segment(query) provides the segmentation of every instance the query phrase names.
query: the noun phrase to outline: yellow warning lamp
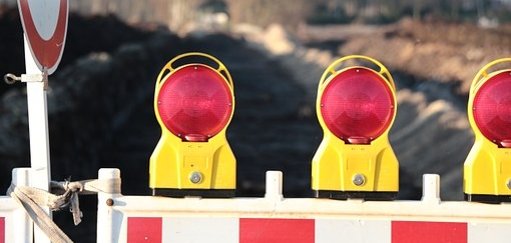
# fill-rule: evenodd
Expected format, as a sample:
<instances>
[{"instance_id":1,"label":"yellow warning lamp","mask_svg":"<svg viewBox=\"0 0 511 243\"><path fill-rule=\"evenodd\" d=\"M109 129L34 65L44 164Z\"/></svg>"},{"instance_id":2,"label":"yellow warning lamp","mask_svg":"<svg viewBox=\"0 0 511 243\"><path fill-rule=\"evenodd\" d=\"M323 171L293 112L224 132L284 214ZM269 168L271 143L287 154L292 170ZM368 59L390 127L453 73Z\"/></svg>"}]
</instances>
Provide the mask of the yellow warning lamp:
<instances>
[{"instance_id":1,"label":"yellow warning lamp","mask_svg":"<svg viewBox=\"0 0 511 243\"><path fill-rule=\"evenodd\" d=\"M396 89L392 76L384 65L374 59L364 56L353 55L338 59L327 68L320 79L316 107L318 119L324 133L323 139L312 161L312 188L315 193L316 197L337 199L360 198L368 200L390 200L396 197L399 187L399 164L389 142L388 133L396 115ZM373 69L365 66L350 66L338 71L341 64L356 59L374 64L377 68Z\"/></svg>"},{"instance_id":2,"label":"yellow warning lamp","mask_svg":"<svg viewBox=\"0 0 511 243\"><path fill-rule=\"evenodd\" d=\"M464 191L466 200L470 201L491 202L511 202L511 69L505 69L489 72L489 69L499 64L511 62L511 58L503 58L489 63L480 70L473 80L470 89L468 105L468 116L470 123L475 135L475 142L464 164Z\"/></svg>"},{"instance_id":3,"label":"yellow warning lamp","mask_svg":"<svg viewBox=\"0 0 511 243\"><path fill-rule=\"evenodd\" d=\"M150 159L150 187L155 195L178 197L189 196L214 197L233 197L236 186L236 160L226 138L226 129L232 118L234 110L234 100L233 81L225 65L213 56L202 53L188 53L177 56L167 63L160 72L156 82L154 102L155 115L162 129L162 135ZM214 65L209 65L202 63L191 63L177 67L173 66L176 61L182 62L186 58L199 59L214 63Z\"/></svg>"}]
</instances>

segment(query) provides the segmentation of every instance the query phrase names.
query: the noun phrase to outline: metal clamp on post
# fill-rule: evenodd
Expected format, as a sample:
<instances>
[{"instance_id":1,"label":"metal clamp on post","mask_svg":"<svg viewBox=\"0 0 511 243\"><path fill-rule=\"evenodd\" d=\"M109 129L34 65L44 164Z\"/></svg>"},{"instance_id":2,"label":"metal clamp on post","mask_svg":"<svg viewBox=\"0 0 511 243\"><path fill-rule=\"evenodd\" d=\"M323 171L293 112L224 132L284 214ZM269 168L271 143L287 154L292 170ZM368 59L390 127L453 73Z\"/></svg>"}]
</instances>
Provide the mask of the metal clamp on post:
<instances>
[{"instance_id":1,"label":"metal clamp on post","mask_svg":"<svg viewBox=\"0 0 511 243\"><path fill-rule=\"evenodd\" d=\"M44 73L36 74L22 74L21 77L21 82L43 82L44 84L43 86L44 90L47 90L48 84L48 76L47 72L42 72Z\"/></svg>"},{"instance_id":2,"label":"metal clamp on post","mask_svg":"<svg viewBox=\"0 0 511 243\"><path fill-rule=\"evenodd\" d=\"M10 73L4 75L4 81L8 84L13 84L17 82L26 82L24 83L31 82L43 82L44 84L44 90L47 90L48 84L48 76L47 72L42 72L44 73L36 74L22 74L21 77L14 74Z\"/></svg>"}]
</instances>

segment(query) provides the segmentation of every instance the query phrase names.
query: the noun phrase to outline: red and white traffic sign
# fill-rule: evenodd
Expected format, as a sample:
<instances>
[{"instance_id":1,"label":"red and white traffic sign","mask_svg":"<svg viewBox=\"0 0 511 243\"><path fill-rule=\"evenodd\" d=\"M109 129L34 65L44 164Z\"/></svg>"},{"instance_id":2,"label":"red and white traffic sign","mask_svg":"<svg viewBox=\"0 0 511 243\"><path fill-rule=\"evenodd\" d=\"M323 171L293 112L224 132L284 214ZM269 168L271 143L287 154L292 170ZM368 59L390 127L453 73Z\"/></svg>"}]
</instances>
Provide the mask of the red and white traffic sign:
<instances>
[{"instance_id":1,"label":"red and white traffic sign","mask_svg":"<svg viewBox=\"0 0 511 243\"><path fill-rule=\"evenodd\" d=\"M52 74L56 69L60 61L63 52L68 22L68 15L69 9L68 4L68 0L18 0L18 4L23 27L33 57L38 67L41 72L47 71L48 74Z\"/></svg>"}]
</instances>

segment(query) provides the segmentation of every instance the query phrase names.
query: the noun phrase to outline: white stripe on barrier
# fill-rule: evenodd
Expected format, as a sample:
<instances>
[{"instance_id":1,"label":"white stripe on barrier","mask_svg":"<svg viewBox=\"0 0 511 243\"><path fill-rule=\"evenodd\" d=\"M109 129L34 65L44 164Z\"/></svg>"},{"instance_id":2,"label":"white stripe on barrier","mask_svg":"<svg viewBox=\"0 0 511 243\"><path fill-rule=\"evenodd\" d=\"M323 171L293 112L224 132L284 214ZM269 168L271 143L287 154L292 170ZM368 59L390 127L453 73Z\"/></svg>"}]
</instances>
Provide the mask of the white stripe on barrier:
<instances>
[{"instance_id":1,"label":"white stripe on barrier","mask_svg":"<svg viewBox=\"0 0 511 243\"><path fill-rule=\"evenodd\" d=\"M16 237L15 233L14 235L13 232L13 214L12 212L10 217L8 216L4 217L4 241L5 243L14 242L17 240L15 239L21 237L25 237L24 236L20 236ZM22 242L18 240L17 242Z\"/></svg>"},{"instance_id":2,"label":"white stripe on barrier","mask_svg":"<svg viewBox=\"0 0 511 243\"><path fill-rule=\"evenodd\" d=\"M7 196L0 196L0 243L32 243L33 227L32 222L20 204L12 198ZM17 168L12 170L12 184L27 186L29 181L29 176L30 168Z\"/></svg>"},{"instance_id":3,"label":"white stripe on barrier","mask_svg":"<svg viewBox=\"0 0 511 243\"><path fill-rule=\"evenodd\" d=\"M351 242L366 242L370 243L374 242L387 243L391 243L391 222L388 220L353 220L331 219L317 219L315 222L315 242L319 243L342 242L347 239Z\"/></svg>"},{"instance_id":4,"label":"white stripe on barrier","mask_svg":"<svg viewBox=\"0 0 511 243\"><path fill-rule=\"evenodd\" d=\"M239 222L238 218L201 218L179 217L171 217L162 219L162 243L181 242L195 242L199 243L208 242L218 239L225 243L234 243L238 242Z\"/></svg>"},{"instance_id":5,"label":"white stripe on barrier","mask_svg":"<svg viewBox=\"0 0 511 243\"><path fill-rule=\"evenodd\" d=\"M468 223L468 243L478 243L482 242L501 243L507 243L511 242L511 223Z\"/></svg>"}]
</instances>

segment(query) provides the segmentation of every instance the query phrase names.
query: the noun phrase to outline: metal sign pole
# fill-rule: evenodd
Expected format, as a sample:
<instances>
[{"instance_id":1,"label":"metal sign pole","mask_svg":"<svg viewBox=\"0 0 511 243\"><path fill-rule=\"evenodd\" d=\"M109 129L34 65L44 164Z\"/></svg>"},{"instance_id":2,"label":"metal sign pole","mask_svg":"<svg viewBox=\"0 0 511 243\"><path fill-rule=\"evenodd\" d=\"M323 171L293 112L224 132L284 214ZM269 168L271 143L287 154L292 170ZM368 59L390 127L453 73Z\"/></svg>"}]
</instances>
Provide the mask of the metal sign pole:
<instances>
[{"instance_id":1,"label":"metal sign pole","mask_svg":"<svg viewBox=\"0 0 511 243\"><path fill-rule=\"evenodd\" d=\"M50 179L50 163L49 146L48 125L46 83L44 81L45 75L43 74L41 81L27 81L27 92L28 114L29 127L30 149L31 167L32 169L30 183L32 187L39 188L48 191ZM24 43L25 45L25 56L26 74L41 74L30 51L27 40L25 35ZM49 238L36 226L34 229L34 242L39 243L50 243ZM51 213L47 207L45 210L51 217Z\"/></svg>"}]
</instances>

